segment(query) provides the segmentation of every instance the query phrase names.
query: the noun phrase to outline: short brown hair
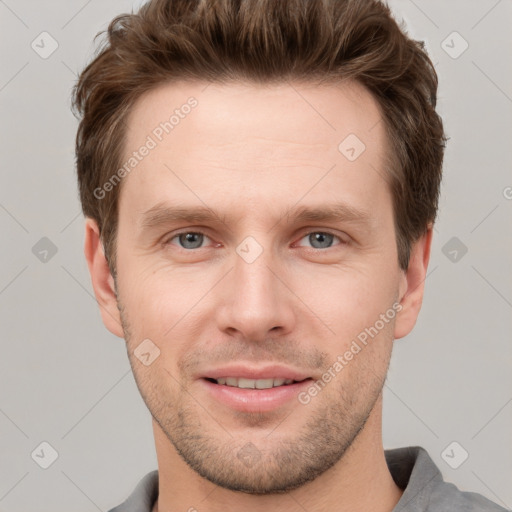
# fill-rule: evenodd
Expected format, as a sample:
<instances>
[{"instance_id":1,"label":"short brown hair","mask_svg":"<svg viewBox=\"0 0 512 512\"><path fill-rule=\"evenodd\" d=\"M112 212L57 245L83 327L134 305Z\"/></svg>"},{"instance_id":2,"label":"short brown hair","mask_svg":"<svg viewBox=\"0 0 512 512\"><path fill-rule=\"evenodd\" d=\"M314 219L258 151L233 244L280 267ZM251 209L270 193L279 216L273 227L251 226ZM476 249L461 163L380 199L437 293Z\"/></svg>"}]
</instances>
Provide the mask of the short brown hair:
<instances>
[{"instance_id":1,"label":"short brown hair","mask_svg":"<svg viewBox=\"0 0 512 512\"><path fill-rule=\"evenodd\" d=\"M105 183L121 164L127 116L137 99L144 93L160 84L186 79L223 83L237 80L258 83L276 83L294 80L313 84L334 83L347 79L357 81L368 89L379 103L389 143L389 164L387 170L393 202L399 264L402 269L408 268L411 246L436 218L445 142L442 121L436 111L437 75L422 43L408 38L394 19L387 4L373 0L151 0L136 13L117 16L109 25L106 39L94 59L82 72L73 92L73 106L81 118L76 139L76 157L80 195L84 215L97 221L111 271L115 278L115 254L120 186L114 187L100 200L93 192Z\"/></svg>"}]
</instances>

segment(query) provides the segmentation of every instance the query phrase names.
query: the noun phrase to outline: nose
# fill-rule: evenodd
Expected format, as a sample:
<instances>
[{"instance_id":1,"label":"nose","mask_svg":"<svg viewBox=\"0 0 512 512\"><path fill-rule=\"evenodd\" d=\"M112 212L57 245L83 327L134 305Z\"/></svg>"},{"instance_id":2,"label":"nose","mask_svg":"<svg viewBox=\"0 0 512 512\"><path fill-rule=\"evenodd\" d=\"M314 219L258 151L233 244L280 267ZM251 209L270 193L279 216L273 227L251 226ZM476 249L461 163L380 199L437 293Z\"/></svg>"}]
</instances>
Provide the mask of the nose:
<instances>
[{"instance_id":1,"label":"nose","mask_svg":"<svg viewBox=\"0 0 512 512\"><path fill-rule=\"evenodd\" d=\"M272 336L289 334L293 329L296 322L293 298L293 294L287 286L286 271L269 250L264 250L254 261L235 252L232 259L233 267L227 276L216 312L217 320L219 329L232 335L238 334L242 338L256 342L265 340Z\"/></svg>"}]
</instances>

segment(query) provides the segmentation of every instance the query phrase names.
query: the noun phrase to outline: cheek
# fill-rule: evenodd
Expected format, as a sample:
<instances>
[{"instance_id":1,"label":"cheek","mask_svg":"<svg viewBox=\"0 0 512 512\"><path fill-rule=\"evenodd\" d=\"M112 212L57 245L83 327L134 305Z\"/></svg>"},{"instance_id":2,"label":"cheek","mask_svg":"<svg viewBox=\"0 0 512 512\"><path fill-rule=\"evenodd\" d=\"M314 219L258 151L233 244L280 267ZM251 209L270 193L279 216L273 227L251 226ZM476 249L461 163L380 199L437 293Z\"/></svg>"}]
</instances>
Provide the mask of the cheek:
<instances>
[{"instance_id":1,"label":"cheek","mask_svg":"<svg viewBox=\"0 0 512 512\"><path fill-rule=\"evenodd\" d=\"M172 272L168 270L149 267L140 272L134 271L130 272L128 268L124 269L123 280L120 284L120 296L124 309L124 318L128 322L131 333L130 347L133 351L142 340L149 339L161 350L161 361L170 356L173 360L186 350L186 346L190 339L194 339L200 322L201 306L207 304L205 297L208 290L208 283L204 276L200 279L182 271Z\"/></svg>"},{"instance_id":2,"label":"cheek","mask_svg":"<svg viewBox=\"0 0 512 512\"><path fill-rule=\"evenodd\" d=\"M366 328L373 326L379 320L380 316L392 308L386 317L387 321L385 327L388 328L395 316L393 305L397 295L397 282L393 277L393 271L381 272L376 265L369 265L365 268L345 268L341 269L331 268L326 272L320 272L306 278L296 279L293 290L299 290L297 294L304 297L307 304L313 313L323 320L334 332L333 337L337 340L349 341Z\"/></svg>"}]
</instances>

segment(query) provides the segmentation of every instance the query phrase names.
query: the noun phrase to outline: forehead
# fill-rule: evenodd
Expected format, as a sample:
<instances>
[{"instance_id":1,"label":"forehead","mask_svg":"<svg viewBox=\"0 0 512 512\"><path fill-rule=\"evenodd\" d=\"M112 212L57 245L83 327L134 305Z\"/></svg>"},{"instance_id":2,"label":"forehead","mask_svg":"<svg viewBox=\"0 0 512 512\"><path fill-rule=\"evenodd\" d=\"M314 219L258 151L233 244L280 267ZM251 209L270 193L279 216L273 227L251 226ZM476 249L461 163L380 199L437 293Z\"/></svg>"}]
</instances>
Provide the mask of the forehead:
<instances>
[{"instance_id":1,"label":"forehead","mask_svg":"<svg viewBox=\"0 0 512 512\"><path fill-rule=\"evenodd\" d=\"M357 196L367 196L370 189L383 188L385 172L383 168L386 139L378 103L361 84L350 82L322 86L300 83L266 85L237 83L209 84L202 82L179 82L159 86L147 93L136 102L127 121L127 132L123 163L131 162L123 179L120 203L135 213L144 211L158 203L181 200L184 196L197 202L202 198L217 205L234 195L244 198L245 206L261 204L261 195L265 194L271 207L272 198L280 203L288 196L290 202L297 200L310 188L309 196L343 190L357 202Z\"/></svg>"},{"instance_id":2,"label":"forehead","mask_svg":"<svg viewBox=\"0 0 512 512\"><path fill-rule=\"evenodd\" d=\"M183 81L169 84L163 84L146 93L136 101L128 118L127 147L135 147L142 136L155 131L158 139L160 125L170 121L172 133L164 129L162 135L170 135L178 141L181 133L185 136L191 133L208 132L211 142L220 141L225 142L228 135L237 140L250 137L254 140L259 137L270 142L278 140L284 142L332 144L346 133L356 133L368 143L381 135L381 130L372 131L381 118L378 102L365 87L354 81L341 82L335 85L317 85L310 83L295 83L259 84L236 82L221 84ZM191 102L196 105L189 108Z\"/></svg>"}]
</instances>

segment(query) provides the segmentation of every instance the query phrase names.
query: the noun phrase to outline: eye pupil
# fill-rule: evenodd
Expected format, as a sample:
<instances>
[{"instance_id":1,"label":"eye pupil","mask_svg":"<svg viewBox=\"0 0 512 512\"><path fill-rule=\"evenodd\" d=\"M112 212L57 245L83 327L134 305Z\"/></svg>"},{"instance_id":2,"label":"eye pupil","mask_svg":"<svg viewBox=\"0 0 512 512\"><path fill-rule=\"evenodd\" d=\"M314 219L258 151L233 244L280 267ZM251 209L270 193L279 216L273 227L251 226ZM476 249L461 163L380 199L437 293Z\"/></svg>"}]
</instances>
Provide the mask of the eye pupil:
<instances>
[{"instance_id":1,"label":"eye pupil","mask_svg":"<svg viewBox=\"0 0 512 512\"><path fill-rule=\"evenodd\" d=\"M202 243L202 239L203 235L199 233L186 233L179 235L179 240L181 244L184 248L190 249L194 249L200 247Z\"/></svg>"},{"instance_id":2,"label":"eye pupil","mask_svg":"<svg viewBox=\"0 0 512 512\"><path fill-rule=\"evenodd\" d=\"M204 240L204 236L202 233L194 232L187 232L176 235L182 248L187 249L197 249L201 247ZM325 249L332 246L335 235L324 232L311 232L308 236L309 241L313 248L318 249Z\"/></svg>"},{"instance_id":3,"label":"eye pupil","mask_svg":"<svg viewBox=\"0 0 512 512\"><path fill-rule=\"evenodd\" d=\"M310 241L314 248L324 248L329 247L332 243L333 235L328 233L316 232L309 235ZM319 247L315 244L320 244L320 247Z\"/></svg>"}]
</instances>

